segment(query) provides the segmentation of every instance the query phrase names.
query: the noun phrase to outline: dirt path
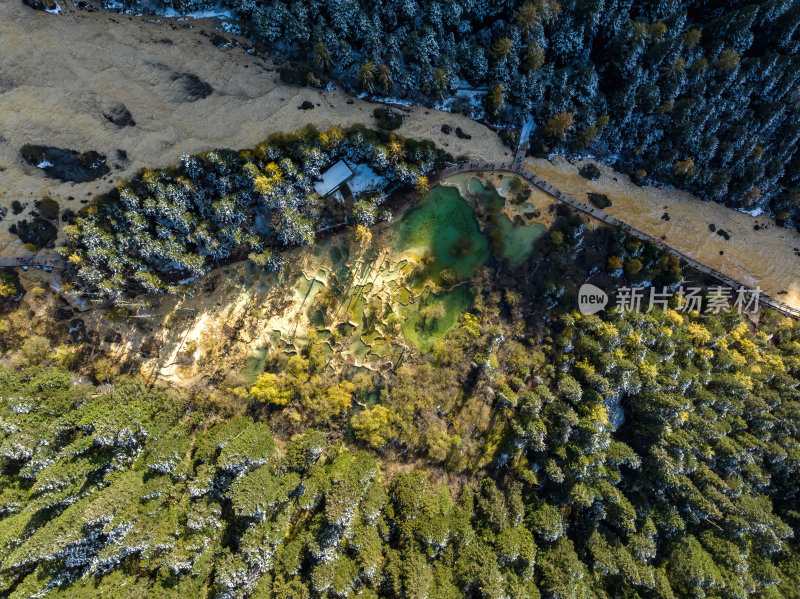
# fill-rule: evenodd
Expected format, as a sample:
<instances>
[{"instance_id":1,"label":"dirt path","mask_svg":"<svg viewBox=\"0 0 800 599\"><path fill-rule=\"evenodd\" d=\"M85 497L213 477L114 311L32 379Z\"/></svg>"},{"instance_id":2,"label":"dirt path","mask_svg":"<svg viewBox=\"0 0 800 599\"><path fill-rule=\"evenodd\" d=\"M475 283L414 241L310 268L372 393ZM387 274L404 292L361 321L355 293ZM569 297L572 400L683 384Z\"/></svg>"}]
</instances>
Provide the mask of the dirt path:
<instances>
[{"instance_id":1,"label":"dirt path","mask_svg":"<svg viewBox=\"0 0 800 599\"><path fill-rule=\"evenodd\" d=\"M0 1L0 161L0 206L8 212L0 225L0 257L28 254L7 227L29 214L33 201L47 194L75 212L92 197L143 167L156 168L174 164L182 154L222 147L237 148L252 147L274 131L292 131L310 122L322 128L356 123L373 124L373 104L354 99L342 92L289 87L281 83L274 63L236 48L221 50L209 41L219 22L212 20L184 20L84 12L68 8L58 16L29 9L19 0ZM551 161L528 159L525 166L558 188L584 202L588 191L604 192L613 202L607 213L656 238L662 237L680 252L750 286L758 285L772 296L800 309L800 233L774 226L766 217L754 218L676 190L640 188L605 165L598 165L603 175L596 181L588 181L577 175L577 167L558 156ZM399 133L410 137L429 139L452 154L486 162L514 163L514 156L491 130L462 116L418 107L411 108ZM18 149L26 143L43 144L82 151L95 150L107 156L111 172L100 180L76 185L46 178L41 170L22 162ZM137 125L118 127L103 115L123 104ZM442 123L460 127L471 139L441 133ZM709 230L710 223L730 234L728 240ZM16 215L9 209L13 200L23 204L23 211ZM297 109L305 100L313 104L313 110ZM214 90L203 98L204 83Z\"/></svg>"},{"instance_id":2,"label":"dirt path","mask_svg":"<svg viewBox=\"0 0 800 599\"><path fill-rule=\"evenodd\" d=\"M18 240L7 231L9 225L27 215L29 204L46 194L60 201L62 208L79 209L84 201L110 188L120 178L132 176L140 167L157 168L176 163L182 154L218 148L251 148L275 131L293 131L309 123L321 128L358 123L374 126L373 111L378 105L352 98L343 92L286 86L280 82L277 69L269 59L250 55L240 48L221 49L210 43L219 21L137 17L104 12L90 13L63 7L60 15L31 10L19 0L0 1L0 150L0 206L9 212L0 225L0 256L24 253ZM411 108L399 133L409 137L429 139L455 156L468 153L486 160L500 160L512 154L491 130L462 116L421 108ZM41 170L22 161L18 149L27 142L83 151L95 150L106 156L112 172L101 179L80 185L46 178ZM136 126L119 127L104 117L122 104L129 112ZM461 129L473 138L467 141L441 132L444 123ZM17 216L8 207L15 199L27 207ZM312 109L298 110L305 100L313 105ZM208 90L203 83L214 89L208 97L200 97ZM128 159L118 158L118 150L124 151Z\"/></svg>"},{"instance_id":3,"label":"dirt path","mask_svg":"<svg viewBox=\"0 0 800 599\"><path fill-rule=\"evenodd\" d=\"M754 217L711 202L705 202L690 194L679 190L636 186L629 177L593 160L602 174L596 181L588 181L577 173L584 160L573 164L562 157L556 157L551 161L528 158L525 164L528 169L557 188L581 201L588 202L588 192L605 193L613 204L604 211L635 228L664 242L681 253L750 287L758 286L770 296L800 310L800 232L778 227L766 216ZM721 229L728 237L718 234Z\"/></svg>"}]
</instances>

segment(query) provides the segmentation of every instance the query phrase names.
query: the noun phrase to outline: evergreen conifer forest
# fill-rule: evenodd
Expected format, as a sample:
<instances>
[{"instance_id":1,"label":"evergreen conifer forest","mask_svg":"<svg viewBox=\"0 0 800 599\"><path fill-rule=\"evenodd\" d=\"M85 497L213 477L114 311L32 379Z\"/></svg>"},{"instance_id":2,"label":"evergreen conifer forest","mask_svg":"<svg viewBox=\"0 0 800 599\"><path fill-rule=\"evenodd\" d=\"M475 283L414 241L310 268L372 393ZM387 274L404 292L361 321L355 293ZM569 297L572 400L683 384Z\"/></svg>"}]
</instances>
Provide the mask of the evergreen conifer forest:
<instances>
[{"instance_id":1,"label":"evergreen conifer forest","mask_svg":"<svg viewBox=\"0 0 800 599\"><path fill-rule=\"evenodd\" d=\"M65 28L85 17L108 27L134 23L135 53L207 47L265 80L265 91L297 130L259 129L245 149L223 149L193 130L204 146L175 146L174 160L141 168L142 148L155 148L139 97L99 117L130 149L67 149L60 140L34 139L10 153L24 165L0 166L0 222L19 239L0 242L0 599L800 599L800 330L798 281L772 272L764 304L740 308L735 296L764 282L745 259L724 273L745 236L731 215L745 219L744 233L794 240L800 223L800 1L486 0L123 0L24 0L26 17L62 19ZM207 72L149 61L134 79L148 93L149 80L201 87L191 98L172 102L184 115L227 92ZM585 283L598 293L642 292L643 305L583 305ZM628 219L645 186L679 198L640 207L656 224ZM698 248L668 229L695 208ZM31 179L48 194L2 195L12 173L19 190ZM17 84L0 71L0 118ZM65 167L96 171L92 178L53 179ZM219 37L190 30L212 13ZM478 151L461 127L493 138ZM686 288L699 292L705 304L689 304ZM800 247L773 244L800 261Z\"/></svg>"},{"instance_id":2,"label":"evergreen conifer forest","mask_svg":"<svg viewBox=\"0 0 800 599\"><path fill-rule=\"evenodd\" d=\"M533 151L593 156L616 165L640 181L673 185L735 208L770 210L786 227L800 226L800 155L798 151L800 106L800 5L792 0L693 0L561 0L500 1L474 0L357 2L353 0L313 0L306 2L227 0L221 3L235 13L241 30L258 43L258 48L295 60L285 80L303 83L320 81L315 73L377 97L394 97L445 107L498 125L517 126L530 114L535 120ZM174 6L181 12L201 11L218 4L204 0L134 1L131 7L160 10Z\"/></svg>"},{"instance_id":3,"label":"evergreen conifer forest","mask_svg":"<svg viewBox=\"0 0 800 599\"><path fill-rule=\"evenodd\" d=\"M261 379L249 393L249 408L232 412L212 396L159 391L125 375L101 386L66 370L76 366L67 355L26 340L12 366L0 367L1 494L0 501L0 592L9 597L470 597L795 597L800 576L797 540L798 513L800 325L770 314L755 332L734 313L705 318L658 311L647 315L613 311L602 317L563 312L544 328L540 344L514 336L499 313L507 304L490 291L434 351L405 365L382 391L381 402L365 410L348 407L365 392L339 373L326 371L311 346L282 373ZM610 422L609 396L625 410L624 424ZM290 434L280 413L300 412ZM402 446L412 457L388 459L392 447ZM269 422L283 423L280 439L271 432ZM15 341L6 327L3 343Z\"/></svg>"},{"instance_id":4,"label":"evergreen conifer forest","mask_svg":"<svg viewBox=\"0 0 800 599\"><path fill-rule=\"evenodd\" d=\"M427 181L425 175L443 161L444 153L428 144L389 135L379 139L377 133L359 125L346 131L338 126L321 133L311 126L294 134L275 134L254 149L240 152L214 151L194 156L184 155L179 166L165 169L141 171L133 180L120 182L113 190L82 210L75 222L64 228L70 245L58 249L78 270L78 282L107 297L118 298L125 292L186 294L192 281L208 273L212 266L227 260L248 258L257 264L279 271L282 259L275 249L313 244L317 232L349 221L367 227L392 216L383 205L387 195L384 189L367 190L356 199L348 214L341 214L341 206L330 197L322 198L313 185L323 170L340 160L366 164L382 175L388 185L410 187Z\"/></svg>"}]
</instances>

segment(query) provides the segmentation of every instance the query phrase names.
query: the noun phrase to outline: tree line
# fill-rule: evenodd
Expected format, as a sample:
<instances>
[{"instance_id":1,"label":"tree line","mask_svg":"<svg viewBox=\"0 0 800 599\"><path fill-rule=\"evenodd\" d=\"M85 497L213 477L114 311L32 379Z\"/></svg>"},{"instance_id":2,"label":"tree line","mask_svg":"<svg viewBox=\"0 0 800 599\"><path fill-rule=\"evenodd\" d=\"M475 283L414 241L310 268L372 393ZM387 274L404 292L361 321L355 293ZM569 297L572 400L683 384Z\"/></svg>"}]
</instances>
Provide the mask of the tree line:
<instances>
[{"instance_id":1,"label":"tree line","mask_svg":"<svg viewBox=\"0 0 800 599\"><path fill-rule=\"evenodd\" d=\"M311 126L292 134L277 133L250 151L217 150L183 157L178 166L157 170L144 169L132 179L120 181L112 192L98 198L80 212L74 222L64 228L68 244L58 249L77 270L77 286L115 300L125 293L187 293L192 281L207 273L213 266L230 260L247 258L269 270L281 268L280 249L313 243L319 230L351 223L369 225L392 216L383 205L386 189L364 189L346 207L332 196L320 197L314 186L323 172L342 158L352 165L365 164L383 177L385 188L425 186L427 173L443 160L444 153L430 145L357 125L346 130L336 126L322 133Z\"/></svg>"},{"instance_id":2,"label":"tree line","mask_svg":"<svg viewBox=\"0 0 800 599\"><path fill-rule=\"evenodd\" d=\"M638 0L503 0L388 1L368 6L353 0L314 0L310 2L227 0L242 28L264 50L301 62L300 81L316 81L312 71L322 72L370 95L408 98L426 105L442 106L503 126L517 126L531 113L536 121L533 150L544 155L553 152L594 156L615 165L638 181L675 185L734 208L771 211L782 226L800 226L800 155L796 150L800 136L799 45L800 5L791 0L742 1L668 0L649 2ZM183 0L164 4L189 12L209 7L208 0Z\"/></svg>"},{"instance_id":3,"label":"tree line","mask_svg":"<svg viewBox=\"0 0 800 599\"><path fill-rule=\"evenodd\" d=\"M112 595L123 586L129 594L210 597L529 597L533 598L794 597L800 576L797 540L800 460L800 323L765 311L757 328L735 311L699 315L673 301L667 309L643 313L611 309L589 317L575 312L571 284L562 276L562 290L554 292L555 273L593 271L597 262L617 283L674 281L677 266L647 247L616 232L588 231L570 216L562 216L536 249L548 262L539 268L531 257L536 286L518 274L484 270L474 279L475 301L448 336L426 355L409 354L400 370L380 376L328 368L315 338L283 367L276 361L253 387L221 386L182 394L154 389L129 376L106 376L96 364L89 377L68 347L51 350L46 338L24 336L12 316L0 318L0 336L9 365L0 366L0 593L19 598L41 593L56 597Z\"/></svg>"}]
</instances>

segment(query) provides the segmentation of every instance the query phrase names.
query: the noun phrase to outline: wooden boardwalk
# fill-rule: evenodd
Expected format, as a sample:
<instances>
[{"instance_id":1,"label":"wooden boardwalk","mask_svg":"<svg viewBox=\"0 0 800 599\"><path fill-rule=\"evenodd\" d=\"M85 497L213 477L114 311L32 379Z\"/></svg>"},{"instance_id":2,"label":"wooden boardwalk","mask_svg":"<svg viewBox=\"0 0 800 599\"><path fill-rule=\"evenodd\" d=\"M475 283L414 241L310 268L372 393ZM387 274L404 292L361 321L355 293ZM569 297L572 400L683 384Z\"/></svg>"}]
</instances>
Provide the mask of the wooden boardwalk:
<instances>
[{"instance_id":1,"label":"wooden boardwalk","mask_svg":"<svg viewBox=\"0 0 800 599\"><path fill-rule=\"evenodd\" d=\"M30 254L25 256L11 257L0 257L0 267L33 267L38 268L61 269L66 268L66 263L62 258L49 255L39 254Z\"/></svg>"},{"instance_id":2,"label":"wooden boardwalk","mask_svg":"<svg viewBox=\"0 0 800 599\"><path fill-rule=\"evenodd\" d=\"M459 173L470 172L503 171L511 172L579 211L602 221L612 226L619 227L627 233L640 239L651 242L662 250L680 259L693 268L716 279L725 285L735 290L741 288L750 289L748 286L714 269L679 251L662 240L631 226L606 212L573 197L556 188L525 168L518 152L513 162L463 162L440 171L431 177L432 183ZM761 291L759 295L759 303L789 316L800 317L800 310L770 296Z\"/></svg>"},{"instance_id":3,"label":"wooden boardwalk","mask_svg":"<svg viewBox=\"0 0 800 599\"><path fill-rule=\"evenodd\" d=\"M512 162L463 162L439 171L430 177L431 183L435 183L445 178L459 173L470 172L504 171L513 173L559 200L588 215L612 226L619 227L627 233L640 239L648 241L681 260L693 268L716 279L725 285L735 290L749 287L727 275L700 262L676 249L660 239L633 227L613 216L593 206L568 195L542 179L524 167L524 143L516 153ZM42 253L18 257L0 257L0 267L32 267L54 269L64 269L68 265L62 258ZM789 316L800 317L800 310L770 296L761 291L759 297L760 303Z\"/></svg>"}]
</instances>

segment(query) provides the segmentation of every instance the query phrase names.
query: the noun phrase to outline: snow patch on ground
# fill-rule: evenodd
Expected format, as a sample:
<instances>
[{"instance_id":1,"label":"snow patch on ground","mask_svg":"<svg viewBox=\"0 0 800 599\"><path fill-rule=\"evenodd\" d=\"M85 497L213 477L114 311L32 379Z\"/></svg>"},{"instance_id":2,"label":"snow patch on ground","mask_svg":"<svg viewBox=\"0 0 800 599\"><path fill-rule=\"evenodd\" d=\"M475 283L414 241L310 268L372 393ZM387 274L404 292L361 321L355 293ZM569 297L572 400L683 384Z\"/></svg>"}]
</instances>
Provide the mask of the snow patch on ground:
<instances>
[{"instance_id":1,"label":"snow patch on ground","mask_svg":"<svg viewBox=\"0 0 800 599\"><path fill-rule=\"evenodd\" d=\"M189 19L206 19L211 18L226 19L229 21L235 21L235 14L232 8L218 6L203 10L199 10L187 13L178 11L171 7L166 7L160 10L148 11L148 14L168 18L175 18L179 22L183 22ZM138 16L143 16L143 13L130 10L123 10L123 4L118 0L105 0L103 3L106 8L113 10L119 10L127 14ZM222 27L228 27L232 30L224 29L230 33L239 34L238 27L228 22L223 22ZM161 22L157 19L153 19L149 22Z\"/></svg>"},{"instance_id":2,"label":"snow patch on ground","mask_svg":"<svg viewBox=\"0 0 800 599\"><path fill-rule=\"evenodd\" d=\"M347 181L347 185L352 192L353 196L357 196L362 193L380 190L385 188L388 183L388 180L371 169L369 165L365 164L360 164L350 167L353 172L353 177Z\"/></svg>"},{"instance_id":3,"label":"snow patch on ground","mask_svg":"<svg viewBox=\"0 0 800 599\"><path fill-rule=\"evenodd\" d=\"M535 121L533 115L529 115L523 124L520 135L520 145L527 143L530 134L535 128Z\"/></svg>"},{"instance_id":4,"label":"snow patch on ground","mask_svg":"<svg viewBox=\"0 0 800 599\"><path fill-rule=\"evenodd\" d=\"M217 18L224 19L235 20L234 12L231 8L216 7L208 9L195 11L188 13L182 13L172 8L168 8L155 14L157 14L169 18L175 18L179 17L196 19Z\"/></svg>"},{"instance_id":5,"label":"snow patch on ground","mask_svg":"<svg viewBox=\"0 0 800 599\"><path fill-rule=\"evenodd\" d=\"M468 108L471 116L476 118L484 114L483 105L483 100L488 92L477 89L459 89L451 96L434 105L435 110L444 110L448 112L459 112L463 111L465 107Z\"/></svg>"},{"instance_id":6,"label":"snow patch on ground","mask_svg":"<svg viewBox=\"0 0 800 599\"><path fill-rule=\"evenodd\" d=\"M617 396L613 396L606 399L605 404L608 413L609 419L612 429L616 431L625 421L625 415L624 410L621 405L621 398Z\"/></svg>"},{"instance_id":7,"label":"snow patch on ground","mask_svg":"<svg viewBox=\"0 0 800 599\"><path fill-rule=\"evenodd\" d=\"M756 217L764 213L764 209L761 207L759 207L752 210L747 210L741 209L740 211L753 217Z\"/></svg>"},{"instance_id":8,"label":"snow patch on ground","mask_svg":"<svg viewBox=\"0 0 800 599\"><path fill-rule=\"evenodd\" d=\"M60 14L61 10L59 3L55 3L55 8L53 9L49 9L45 8L45 11L51 14Z\"/></svg>"},{"instance_id":9,"label":"snow patch on ground","mask_svg":"<svg viewBox=\"0 0 800 599\"><path fill-rule=\"evenodd\" d=\"M464 81L460 81L453 95L452 95L433 105L435 109L450 112L464 112L466 107L472 118L478 119L483 117L485 112L483 107L484 101L488 91L470 87L468 83Z\"/></svg>"},{"instance_id":10,"label":"snow patch on ground","mask_svg":"<svg viewBox=\"0 0 800 599\"><path fill-rule=\"evenodd\" d=\"M223 21L218 29L225 32L235 35L241 35L241 29L237 26L227 21Z\"/></svg>"},{"instance_id":11,"label":"snow patch on ground","mask_svg":"<svg viewBox=\"0 0 800 599\"><path fill-rule=\"evenodd\" d=\"M394 97L380 97L375 99L387 104L393 104L406 107L416 105L413 101L405 99Z\"/></svg>"}]
</instances>

